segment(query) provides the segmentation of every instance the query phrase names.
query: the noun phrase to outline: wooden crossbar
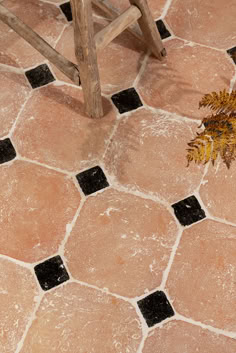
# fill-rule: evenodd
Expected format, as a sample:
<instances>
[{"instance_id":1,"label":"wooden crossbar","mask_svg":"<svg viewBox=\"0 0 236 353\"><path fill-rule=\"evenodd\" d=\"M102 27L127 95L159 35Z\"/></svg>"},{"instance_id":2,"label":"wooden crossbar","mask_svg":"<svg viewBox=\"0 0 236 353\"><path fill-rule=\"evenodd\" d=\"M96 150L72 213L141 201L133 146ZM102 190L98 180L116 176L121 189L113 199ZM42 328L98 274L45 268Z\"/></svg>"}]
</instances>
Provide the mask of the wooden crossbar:
<instances>
[{"instance_id":1,"label":"wooden crossbar","mask_svg":"<svg viewBox=\"0 0 236 353\"><path fill-rule=\"evenodd\" d=\"M145 42L158 59L162 60L166 53L162 43L161 38L151 14L146 0L129 0L131 6L123 14L119 15L117 10L108 5L107 0L70 0L73 20L74 34L75 55L77 60L78 66L67 59L58 52L34 31L0 3L0 20L10 27L53 64L77 85L82 84L85 104L85 111L87 115L94 118L98 118L103 116L101 89L97 60L97 51L102 49L126 29L137 38L143 40L138 32L131 27L137 20L141 29ZM112 19L112 22L98 33L94 35L92 12L92 2L103 11Z\"/></svg>"},{"instance_id":2,"label":"wooden crossbar","mask_svg":"<svg viewBox=\"0 0 236 353\"><path fill-rule=\"evenodd\" d=\"M28 26L22 22L19 18L2 5L0 3L0 20L6 24L22 37L34 48L41 54L51 62L63 73L71 80L76 84L80 86L80 77L78 67L63 56L53 48L47 42Z\"/></svg>"},{"instance_id":3,"label":"wooden crossbar","mask_svg":"<svg viewBox=\"0 0 236 353\"><path fill-rule=\"evenodd\" d=\"M95 35L95 39L96 47L99 51L103 49L114 39L120 34L127 28L139 19L142 15L139 9L135 6L131 6L131 7L127 9L124 13L120 15L107 26Z\"/></svg>"},{"instance_id":4,"label":"wooden crossbar","mask_svg":"<svg viewBox=\"0 0 236 353\"><path fill-rule=\"evenodd\" d=\"M93 5L94 5L102 11L107 16L110 21L114 20L120 15L119 12L109 5L106 0L92 0ZM140 30L136 28L128 27L129 28L126 28L127 31L140 41L144 43L145 42Z\"/></svg>"}]
</instances>

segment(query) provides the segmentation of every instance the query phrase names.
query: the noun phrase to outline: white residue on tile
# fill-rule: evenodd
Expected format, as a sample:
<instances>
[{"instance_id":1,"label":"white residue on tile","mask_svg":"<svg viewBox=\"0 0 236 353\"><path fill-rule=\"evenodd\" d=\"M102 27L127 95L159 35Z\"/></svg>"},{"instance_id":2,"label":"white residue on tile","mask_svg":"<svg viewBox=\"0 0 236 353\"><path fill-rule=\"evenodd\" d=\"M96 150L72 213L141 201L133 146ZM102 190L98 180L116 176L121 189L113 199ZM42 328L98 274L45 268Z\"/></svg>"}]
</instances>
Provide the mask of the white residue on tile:
<instances>
[{"instance_id":1,"label":"white residue on tile","mask_svg":"<svg viewBox=\"0 0 236 353\"><path fill-rule=\"evenodd\" d=\"M104 215L110 216L110 214L113 210L113 213L115 211L120 212L120 210L114 207L108 207L110 208L106 208L108 209L99 215L101 216L105 216Z\"/></svg>"}]
</instances>

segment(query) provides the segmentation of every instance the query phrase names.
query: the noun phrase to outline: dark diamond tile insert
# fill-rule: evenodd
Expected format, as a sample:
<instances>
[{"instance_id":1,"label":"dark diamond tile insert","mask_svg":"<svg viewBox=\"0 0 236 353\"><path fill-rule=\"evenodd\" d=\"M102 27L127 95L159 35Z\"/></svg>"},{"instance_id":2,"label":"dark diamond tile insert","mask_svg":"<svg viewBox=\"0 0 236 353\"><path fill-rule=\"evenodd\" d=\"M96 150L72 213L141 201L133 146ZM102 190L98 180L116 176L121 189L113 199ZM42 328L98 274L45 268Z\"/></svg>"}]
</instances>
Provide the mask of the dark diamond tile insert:
<instances>
[{"instance_id":1,"label":"dark diamond tile insert","mask_svg":"<svg viewBox=\"0 0 236 353\"><path fill-rule=\"evenodd\" d=\"M3 140L0 140L0 164L5 163L10 161L16 157L16 152L13 145L12 144L10 139L8 138L7 138Z\"/></svg>"},{"instance_id":2,"label":"dark diamond tile insert","mask_svg":"<svg viewBox=\"0 0 236 353\"><path fill-rule=\"evenodd\" d=\"M55 79L52 74L49 68L46 64L42 64L33 69L26 71L25 74L32 88L37 88L45 85L51 82L55 81Z\"/></svg>"},{"instance_id":3,"label":"dark diamond tile insert","mask_svg":"<svg viewBox=\"0 0 236 353\"><path fill-rule=\"evenodd\" d=\"M66 270L62 261L61 257L59 255L45 261L45 262L39 264L35 266L35 272L41 287L45 291L57 286L62 283L68 280L69 280L69 276Z\"/></svg>"},{"instance_id":4,"label":"dark diamond tile insert","mask_svg":"<svg viewBox=\"0 0 236 353\"><path fill-rule=\"evenodd\" d=\"M164 23L163 20L157 20L156 23L158 30L162 39L164 39L171 36L170 32L169 32Z\"/></svg>"},{"instance_id":5,"label":"dark diamond tile insert","mask_svg":"<svg viewBox=\"0 0 236 353\"><path fill-rule=\"evenodd\" d=\"M89 195L93 193L109 186L109 184L103 171L99 166L97 166L80 173L76 176L76 177L78 181L81 188L85 195Z\"/></svg>"},{"instance_id":6,"label":"dark diamond tile insert","mask_svg":"<svg viewBox=\"0 0 236 353\"><path fill-rule=\"evenodd\" d=\"M128 112L136 109L142 106L144 106L143 105L135 88L130 88L125 90L124 90L117 93L112 96L111 98L114 104L117 108L118 109L120 114Z\"/></svg>"},{"instance_id":7,"label":"dark diamond tile insert","mask_svg":"<svg viewBox=\"0 0 236 353\"><path fill-rule=\"evenodd\" d=\"M236 47L234 47L232 48L227 50L227 53L230 55L236 65Z\"/></svg>"},{"instance_id":8,"label":"dark diamond tile insert","mask_svg":"<svg viewBox=\"0 0 236 353\"><path fill-rule=\"evenodd\" d=\"M149 328L156 324L166 319L175 315L175 314L164 292L160 291L156 291L158 292L153 293L142 299L137 303L142 314Z\"/></svg>"},{"instance_id":9,"label":"dark diamond tile insert","mask_svg":"<svg viewBox=\"0 0 236 353\"><path fill-rule=\"evenodd\" d=\"M70 2L66 2L66 3L60 5L60 7L66 18L70 23L72 20L72 14Z\"/></svg>"},{"instance_id":10,"label":"dark diamond tile insert","mask_svg":"<svg viewBox=\"0 0 236 353\"><path fill-rule=\"evenodd\" d=\"M204 210L202 210L200 205L198 201L195 196L191 196L187 198L172 205L173 209L174 207L174 212L181 225L186 226L196 222L206 217Z\"/></svg>"}]
</instances>

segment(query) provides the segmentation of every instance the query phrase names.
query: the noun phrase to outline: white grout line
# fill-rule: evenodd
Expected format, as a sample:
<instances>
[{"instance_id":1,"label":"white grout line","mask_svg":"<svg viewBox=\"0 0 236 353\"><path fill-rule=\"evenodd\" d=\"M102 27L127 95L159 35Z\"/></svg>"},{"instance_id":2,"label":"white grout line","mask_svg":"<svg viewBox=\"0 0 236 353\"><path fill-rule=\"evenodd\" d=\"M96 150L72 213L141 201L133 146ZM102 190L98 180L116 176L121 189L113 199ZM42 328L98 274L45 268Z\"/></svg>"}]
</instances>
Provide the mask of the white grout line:
<instances>
[{"instance_id":1,"label":"white grout line","mask_svg":"<svg viewBox=\"0 0 236 353\"><path fill-rule=\"evenodd\" d=\"M3 140L9 138L9 135L7 134L2 136L1 135L0 140ZM7 161L6 163L8 163Z\"/></svg>"},{"instance_id":2,"label":"white grout line","mask_svg":"<svg viewBox=\"0 0 236 353\"><path fill-rule=\"evenodd\" d=\"M53 48L55 49L58 43L63 35L65 31L71 24L72 23L67 22L66 18L65 18L64 13L63 15L59 6L58 7L60 11L60 13L63 17L63 19L65 19L66 23L64 24L63 29L62 28L60 35L59 33L57 40L56 38L54 45L53 43Z\"/></svg>"},{"instance_id":3,"label":"white grout line","mask_svg":"<svg viewBox=\"0 0 236 353\"><path fill-rule=\"evenodd\" d=\"M135 87L136 88L146 68L147 62L150 56L151 52L149 50L145 55L142 61L141 66L137 75L134 81L133 82L133 87Z\"/></svg>"},{"instance_id":4,"label":"white grout line","mask_svg":"<svg viewBox=\"0 0 236 353\"><path fill-rule=\"evenodd\" d=\"M207 211L208 215L208 217L207 218L214 221L227 225L231 226L236 227L236 223L231 222L226 220L226 219L219 218L215 216L213 216L208 212L210 211Z\"/></svg>"},{"instance_id":5,"label":"white grout line","mask_svg":"<svg viewBox=\"0 0 236 353\"><path fill-rule=\"evenodd\" d=\"M59 247L58 252L61 256L64 256L65 244L66 244L71 233L75 225L80 213L81 209L82 209L86 199L84 197L80 202L80 204L71 222L66 225L66 233L64 238L61 243Z\"/></svg>"},{"instance_id":6,"label":"white grout line","mask_svg":"<svg viewBox=\"0 0 236 353\"><path fill-rule=\"evenodd\" d=\"M164 320L157 324L152 327L149 328L149 334L153 334L154 333L156 329L161 328L166 324L172 321L175 321L176 319L175 315L171 317Z\"/></svg>"},{"instance_id":7,"label":"white grout line","mask_svg":"<svg viewBox=\"0 0 236 353\"><path fill-rule=\"evenodd\" d=\"M172 0L167 0L165 4L164 8L162 12L161 19L162 19L166 16L169 9L172 3Z\"/></svg>"},{"instance_id":8,"label":"white grout line","mask_svg":"<svg viewBox=\"0 0 236 353\"><path fill-rule=\"evenodd\" d=\"M138 349L137 353L142 353L142 350L144 346L144 344L149 332L149 329L145 320L137 304L137 302L136 300L132 300L132 303L136 311L136 313L138 317L141 324L142 334L142 340Z\"/></svg>"},{"instance_id":9,"label":"white grout line","mask_svg":"<svg viewBox=\"0 0 236 353\"><path fill-rule=\"evenodd\" d=\"M35 297L36 304L32 314L26 326L25 330L21 339L18 343L17 345L17 349L16 349L15 353L20 353L29 330L32 325L34 320L35 320L36 316L36 312L37 312L44 295L45 292L39 292L39 295Z\"/></svg>"},{"instance_id":10,"label":"white grout line","mask_svg":"<svg viewBox=\"0 0 236 353\"><path fill-rule=\"evenodd\" d=\"M16 264L22 267L27 268L31 270L32 268L32 264L16 259L9 256L8 255L0 254L0 259L2 259L7 260Z\"/></svg>"},{"instance_id":11,"label":"white grout line","mask_svg":"<svg viewBox=\"0 0 236 353\"><path fill-rule=\"evenodd\" d=\"M116 189L116 190L129 194L133 194L131 195L137 196L143 199L147 199L157 203L160 204L166 208L172 213L172 208L170 204L171 203L169 203L163 199L159 198L158 196L151 192L149 194L147 191L147 193L135 188L134 186L130 186L130 187L120 184L116 181L115 177L110 175L110 179L112 180L112 188Z\"/></svg>"},{"instance_id":12,"label":"white grout line","mask_svg":"<svg viewBox=\"0 0 236 353\"><path fill-rule=\"evenodd\" d=\"M163 272L162 281L160 287L161 290L164 291L171 268L174 261L175 256L183 233L183 229L179 224L179 228L176 240L174 245L171 251L168 264L166 268Z\"/></svg>"},{"instance_id":13,"label":"white grout line","mask_svg":"<svg viewBox=\"0 0 236 353\"><path fill-rule=\"evenodd\" d=\"M35 160L33 160L29 158L21 156L19 152L18 155L18 160L24 161L27 162L38 165L39 166L44 167L51 170L55 171L61 174L67 175L71 177L73 177L75 173L55 167L39 162ZM14 143L14 138L13 141Z\"/></svg>"},{"instance_id":14,"label":"white grout line","mask_svg":"<svg viewBox=\"0 0 236 353\"><path fill-rule=\"evenodd\" d=\"M9 65L0 63L0 72L8 72L18 74L24 74L24 70L25 69L16 67Z\"/></svg>"},{"instance_id":15,"label":"white grout line","mask_svg":"<svg viewBox=\"0 0 236 353\"><path fill-rule=\"evenodd\" d=\"M57 7L61 4L65 3L66 2L70 0L62 0L61 2L57 3L54 2L49 0L40 0L41 2L46 3L53 5Z\"/></svg>"},{"instance_id":16,"label":"white grout line","mask_svg":"<svg viewBox=\"0 0 236 353\"><path fill-rule=\"evenodd\" d=\"M205 165L205 166L201 180L197 188L196 187L196 191L199 195L199 191L201 187L201 186L205 184L205 177L207 176L210 163L210 162Z\"/></svg>"},{"instance_id":17,"label":"white grout line","mask_svg":"<svg viewBox=\"0 0 236 353\"><path fill-rule=\"evenodd\" d=\"M106 154L109 149L110 145L112 142L113 137L116 135L117 130L120 123L120 120L117 119L110 135L108 139L107 140L107 144L105 148L105 150L101 159L103 161L105 158Z\"/></svg>"},{"instance_id":18,"label":"white grout line","mask_svg":"<svg viewBox=\"0 0 236 353\"><path fill-rule=\"evenodd\" d=\"M21 114L30 98L31 98L33 91L30 91L27 96L19 111L15 120L10 130L8 135L9 137L10 139L14 131Z\"/></svg>"},{"instance_id":19,"label":"white grout line","mask_svg":"<svg viewBox=\"0 0 236 353\"><path fill-rule=\"evenodd\" d=\"M198 46L206 48L213 50L218 51L224 54L226 53L229 56L226 52L226 50L225 49L221 49L216 47L211 47L213 46L208 45L193 41L194 40L189 40L178 36L174 34L172 34L174 35L169 38L172 39L178 39L182 41L188 45L190 44L192 46Z\"/></svg>"},{"instance_id":20,"label":"white grout line","mask_svg":"<svg viewBox=\"0 0 236 353\"><path fill-rule=\"evenodd\" d=\"M236 332L232 332L230 331L224 330L217 328L214 327L203 323L198 321L196 321L190 318L185 317L177 313L176 312L176 317L175 315L176 320L180 320L189 323L193 325L198 326L204 329L208 329L210 331L218 335L220 334L226 336L230 338L236 339Z\"/></svg>"},{"instance_id":21,"label":"white grout line","mask_svg":"<svg viewBox=\"0 0 236 353\"><path fill-rule=\"evenodd\" d=\"M101 288L94 285L90 284L86 282L80 281L76 279L73 277L68 269L68 267L66 267L68 273L70 277L70 280L66 281L65 284L68 283L76 283L84 287L88 287L89 288L94 289L105 294L105 295L109 295L121 300L130 303L132 306L133 304L132 299L120 295L112 292L107 288ZM64 258L63 260L64 264L66 263L66 259ZM53 287L52 291L54 289ZM56 290L56 287L55 288Z\"/></svg>"},{"instance_id":22,"label":"white grout line","mask_svg":"<svg viewBox=\"0 0 236 353\"><path fill-rule=\"evenodd\" d=\"M143 351L143 347L144 349L145 342L148 336L148 331L144 331L142 335L143 335L139 348L138 347L137 353L142 353Z\"/></svg>"},{"instance_id":23,"label":"white grout line","mask_svg":"<svg viewBox=\"0 0 236 353\"><path fill-rule=\"evenodd\" d=\"M74 83L71 80L71 83L61 80L57 78L56 79L56 74L54 72L52 67L50 67L50 71L51 70L54 77L55 77L55 82L54 80L51 84L57 87L57 86L61 86L65 85L70 87L75 88L82 90L82 86L81 85L79 86Z\"/></svg>"},{"instance_id":24,"label":"white grout line","mask_svg":"<svg viewBox=\"0 0 236 353\"><path fill-rule=\"evenodd\" d=\"M83 192L81 188L80 187L80 186L76 177L76 176L75 174L72 178L74 184L79 193L81 198L81 203L82 201L82 200L86 199L86 197Z\"/></svg>"},{"instance_id":25,"label":"white grout line","mask_svg":"<svg viewBox=\"0 0 236 353\"><path fill-rule=\"evenodd\" d=\"M232 79L231 79L229 92L231 93L234 87L234 90L236 90L236 65L235 67L235 73Z\"/></svg>"},{"instance_id":26,"label":"white grout line","mask_svg":"<svg viewBox=\"0 0 236 353\"><path fill-rule=\"evenodd\" d=\"M144 107L148 110L149 110L154 113L168 116L170 118L176 121L182 120L182 121L187 123L190 122L194 123L198 127L201 123L201 119L198 119L190 118L186 116L180 115L176 113L161 109L162 108L157 108L147 105L149 104L144 103Z\"/></svg>"}]
</instances>

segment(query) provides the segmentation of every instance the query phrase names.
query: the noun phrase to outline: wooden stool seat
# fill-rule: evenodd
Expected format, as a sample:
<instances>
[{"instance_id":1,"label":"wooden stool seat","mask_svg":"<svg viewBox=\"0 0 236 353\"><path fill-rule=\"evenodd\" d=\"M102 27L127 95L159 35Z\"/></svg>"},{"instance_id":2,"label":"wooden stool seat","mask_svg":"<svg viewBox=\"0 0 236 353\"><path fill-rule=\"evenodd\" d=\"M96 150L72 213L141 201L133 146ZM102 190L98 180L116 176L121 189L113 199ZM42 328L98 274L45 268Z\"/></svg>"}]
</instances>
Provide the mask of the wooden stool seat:
<instances>
[{"instance_id":1,"label":"wooden stool seat","mask_svg":"<svg viewBox=\"0 0 236 353\"><path fill-rule=\"evenodd\" d=\"M127 29L138 38L142 38L137 32L129 28L133 23L137 21L142 32L144 40L154 55L161 61L166 54L158 31L152 16L146 0L129 0L131 6L122 14L110 7L106 0L70 0L73 20L75 53L78 65L71 62L59 53L53 48L41 37L6 8L0 4L0 19L22 37L77 85L82 85L85 105L85 111L89 117L98 118L103 116L101 88L97 59L97 52L101 50L120 34ZM111 18L112 22L95 35L94 34L92 12L92 3L103 11Z\"/></svg>"}]
</instances>

